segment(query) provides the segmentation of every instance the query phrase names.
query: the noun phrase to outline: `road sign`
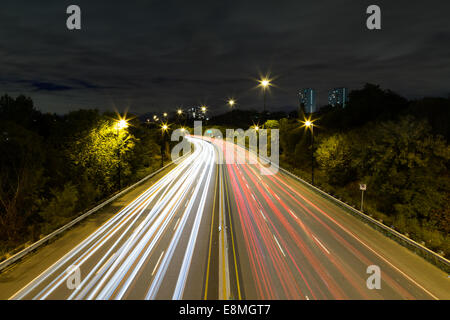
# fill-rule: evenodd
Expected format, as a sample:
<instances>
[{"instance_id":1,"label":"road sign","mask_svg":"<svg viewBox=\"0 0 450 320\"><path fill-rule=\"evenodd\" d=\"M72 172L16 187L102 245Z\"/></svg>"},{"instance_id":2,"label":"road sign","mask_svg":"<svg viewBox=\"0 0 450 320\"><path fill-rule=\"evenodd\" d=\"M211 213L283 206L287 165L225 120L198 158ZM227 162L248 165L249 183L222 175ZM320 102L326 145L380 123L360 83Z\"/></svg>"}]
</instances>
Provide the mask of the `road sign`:
<instances>
[{"instance_id":1,"label":"road sign","mask_svg":"<svg viewBox=\"0 0 450 320\"><path fill-rule=\"evenodd\" d=\"M360 190L365 191L366 189L366 184L360 184Z\"/></svg>"}]
</instances>

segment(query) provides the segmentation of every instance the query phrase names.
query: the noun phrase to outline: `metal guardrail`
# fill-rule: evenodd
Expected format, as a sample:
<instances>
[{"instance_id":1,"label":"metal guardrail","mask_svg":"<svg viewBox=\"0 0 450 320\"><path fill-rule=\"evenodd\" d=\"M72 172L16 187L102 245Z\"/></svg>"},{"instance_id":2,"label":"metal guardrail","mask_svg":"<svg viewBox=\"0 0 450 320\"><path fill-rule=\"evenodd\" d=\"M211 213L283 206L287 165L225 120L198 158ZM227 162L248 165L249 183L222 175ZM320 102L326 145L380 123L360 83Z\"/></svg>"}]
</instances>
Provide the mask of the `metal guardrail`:
<instances>
[{"instance_id":1,"label":"metal guardrail","mask_svg":"<svg viewBox=\"0 0 450 320\"><path fill-rule=\"evenodd\" d=\"M134 184L124 189L115 195L81 215L70 222L37 241L4 261L0 262L0 272L12 264L16 262L52 239L56 236L67 230L79 222L83 220L92 214L96 212L119 197L125 194L129 191L162 171L175 163L171 162L170 163L150 174Z\"/></svg>"},{"instance_id":2,"label":"metal guardrail","mask_svg":"<svg viewBox=\"0 0 450 320\"><path fill-rule=\"evenodd\" d=\"M272 164L270 159L258 155L252 150L245 147L247 151L251 152L265 161L277 167L282 172L286 174L328 199L335 203L342 208L345 209L354 216L366 223L371 227L387 236L403 246L414 252L426 260L448 273L450 273L450 260L449 260L435 252L411 239L397 231L391 228L340 200L304 180L293 173L283 168L276 164Z\"/></svg>"}]
</instances>

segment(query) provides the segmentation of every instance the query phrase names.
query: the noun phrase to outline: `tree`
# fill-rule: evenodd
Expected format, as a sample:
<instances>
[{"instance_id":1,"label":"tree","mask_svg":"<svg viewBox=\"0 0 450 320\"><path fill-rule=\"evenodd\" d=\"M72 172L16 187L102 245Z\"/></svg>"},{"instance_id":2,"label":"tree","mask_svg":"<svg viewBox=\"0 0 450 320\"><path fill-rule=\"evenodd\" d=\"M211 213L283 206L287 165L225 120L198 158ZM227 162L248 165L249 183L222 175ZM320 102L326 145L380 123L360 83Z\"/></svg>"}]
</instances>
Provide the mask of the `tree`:
<instances>
[{"instance_id":1,"label":"tree","mask_svg":"<svg viewBox=\"0 0 450 320\"><path fill-rule=\"evenodd\" d=\"M397 122L389 121L374 127L365 134L366 140L365 147L355 159L353 165L359 168L360 176L365 176L367 181L373 186L373 192L379 204L379 209L384 212L402 216L407 219L416 219L422 223L429 221L433 211L444 208L446 194L449 190L449 183L445 178L448 171L448 162L450 158L450 148L441 137L431 135L429 125L424 121L418 121L411 117L405 117Z\"/></svg>"},{"instance_id":2,"label":"tree","mask_svg":"<svg viewBox=\"0 0 450 320\"><path fill-rule=\"evenodd\" d=\"M134 137L128 134L126 130L117 130L114 121L104 120L100 120L95 127L89 131L82 137L76 140L68 151L69 157L79 172L81 177L83 174L90 181L101 190L102 195L110 193L117 184L116 181L118 174L119 161L121 161L122 173L129 174L128 162L122 160L123 155L134 147Z\"/></svg>"},{"instance_id":3,"label":"tree","mask_svg":"<svg viewBox=\"0 0 450 320\"><path fill-rule=\"evenodd\" d=\"M278 129L280 125L279 122L280 121L274 120L267 120L264 125L264 128L269 129Z\"/></svg>"},{"instance_id":4,"label":"tree","mask_svg":"<svg viewBox=\"0 0 450 320\"><path fill-rule=\"evenodd\" d=\"M37 210L41 201L40 194L45 183L43 163L45 158L41 140L37 135L11 122L3 122L2 127L0 146L0 182L0 239L9 242L17 241L22 233L26 230L26 226L30 224L33 215Z\"/></svg>"},{"instance_id":5,"label":"tree","mask_svg":"<svg viewBox=\"0 0 450 320\"><path fill-rule=\"evenodd\" d=\"M351 161L352 155L349 141L346 135L340 134L336 134L321 140L315 154L315 158L319 165L324 171L327 177L329 183L341 186L345 185L356 178L355 173L351 165Z\"/></svg>"}]
</instances>

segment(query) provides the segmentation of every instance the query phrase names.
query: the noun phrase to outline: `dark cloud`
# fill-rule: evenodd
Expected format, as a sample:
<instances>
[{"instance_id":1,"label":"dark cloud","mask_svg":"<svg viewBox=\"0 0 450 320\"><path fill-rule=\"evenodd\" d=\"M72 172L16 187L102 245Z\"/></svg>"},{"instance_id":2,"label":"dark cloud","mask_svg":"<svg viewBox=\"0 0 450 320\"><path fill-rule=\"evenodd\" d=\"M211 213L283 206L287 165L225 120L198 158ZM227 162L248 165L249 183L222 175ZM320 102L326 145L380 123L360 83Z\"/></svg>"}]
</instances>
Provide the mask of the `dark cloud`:
<instances>
[{"instance_id":1,"label":"dark cloud","mask_svg":"<svg viewBox=\"0 0 450 320\"><path fill-rule=\"evenodd\" d=\"M75 108L124 109L129 107L131 112L142 113L198 103L209 103L211 110L224 110L226 96L235 96L242 108L259 108L262 102L260 91L255 88L257 75L269 73L275 77L276 87L272 88L268 105L273 109L297 106L296 91L302 87L314 87L319 91L319 102L325 103L328 88L340 86L356 88L367 82L374 82L410 97L426 95L447 95L450 75L450 25L448 21L450 2L443 0L397 1L378 0L382 10L383 31L370 32L365 27L365 10L373 1L350 0L332 1L174 1L167 0L149 1L45 1L3 0L0 15L0 91L14 94L23 93L31 95L37 107L45 111L62 112ZM78 32L68 31L65 26L67 6L74 3L80 5L82 12L82 30Z\"/></svg>"},{"instance_id":2,"label":"dark cloud","mask_svg":"<svg viewBox=\"0 0 450 320\"><path fill-rule=\"evenodd\" d=\"M36 91L61 91L70 90L74 88L68 86L55 84L55 83L44 82L36 81L30 81L29 83L34 87ZM24 81L27 82L29 81Z\"/></svg>"}]
</instances>

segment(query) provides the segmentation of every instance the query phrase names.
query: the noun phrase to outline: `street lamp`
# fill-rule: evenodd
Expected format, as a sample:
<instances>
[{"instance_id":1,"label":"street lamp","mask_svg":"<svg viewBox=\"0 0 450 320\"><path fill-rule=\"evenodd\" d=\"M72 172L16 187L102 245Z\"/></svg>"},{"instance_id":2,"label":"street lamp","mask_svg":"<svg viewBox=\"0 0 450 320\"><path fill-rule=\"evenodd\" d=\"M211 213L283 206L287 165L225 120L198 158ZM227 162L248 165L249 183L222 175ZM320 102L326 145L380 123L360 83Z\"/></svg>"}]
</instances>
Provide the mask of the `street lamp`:
<instances>
[{"instance_id":1,"label":"street lamp","mask_svg":"<svg viewBox=\"0 0 450 320\"><path fill-rule=\"evenodd\" d=\"M120 133L120 131L125 129L129 126L127 120L125 119L118 119L116 123L116 135L118 143L117 153L118 159L118 179L119 191L121 188L121 153L122 143L123 142L119 141Z\"/></svg>"},{"instance_id":2,"label":"street lamp","mask_svg":"<svg viewBox=\"0 0 450 320\"><path fill-rule=\"evenodd\" d=\"M314 128L313 130L314 126L313 121L309 120L311 119L305 119L307 120L303 121L304 125L303 125L306 129L310 129L311 131L311 177L312 185L314 185Z\"/></svg>"},{"instance_id":3,"label":"street lamp","mask_svg":"<svg viewBox=\"0 0 450 320\"><path fill-rule=\"evenodd\" d=\"M207 109L206 106L202 106L201 109L202 112L205 113L206 113Z\"/></svg>"},{"instance_id":4,"label":"street lamp","mask_svg":"<svg viewBox=\"0 0 450 320\"><path fill-rule=\"evenodd\" d=\"M161 167L165 166L164 165L164 160L165 142L165 132L167 132L169 127L166 122L161 125L162 138L161 151Z\"/></svg>"},{"instance_id":5,"label":"street lamp","mask_svg":"<svg viewBox=\"0 0 450 320\"><path fill-rule=\"evenodd\" d=\"M231 98L231 99L228 100L228 103L231 109L231 123L233 123L233 106L234 106L236 102L235 100Z\"/></svg>"},{"instance_id":6,"label":"street lamp","mask_svg":"<svg viewBox=\"0 0 450 320\"><path fill-rule=\"evenodd\" d=\"M183 112L182 109L178 109L177 112L178 115L181 116Z\"/></svg>"},{"instance_id":7,"label":"street lamp","mask_svg":"<svg viewBox=\"0 0 450 320\"><path fill-rule=\"evenodd\" d=\"M266 92L269 87L271 84L270 79L269 79L266 77L259 80L259 86L261 86L263 90L264 102L264 115L266 111Z\"/></svg>"}]
</instances>

